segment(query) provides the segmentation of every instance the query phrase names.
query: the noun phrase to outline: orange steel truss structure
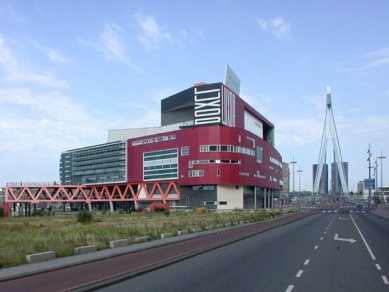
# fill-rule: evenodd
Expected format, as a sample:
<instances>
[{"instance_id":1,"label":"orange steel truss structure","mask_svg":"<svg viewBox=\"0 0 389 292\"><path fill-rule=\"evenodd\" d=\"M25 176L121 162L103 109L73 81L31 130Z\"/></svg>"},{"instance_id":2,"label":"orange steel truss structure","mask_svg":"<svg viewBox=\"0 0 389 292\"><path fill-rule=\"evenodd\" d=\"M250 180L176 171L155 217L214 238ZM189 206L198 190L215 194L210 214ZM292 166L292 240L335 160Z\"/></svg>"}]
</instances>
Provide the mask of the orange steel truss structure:
<instances>
[{"instance_id":1,"label":"orange steel truss structure","mask_svg":"<svg viewBox=\"0 0 389 292\"><path fill-rule=\"evenodd\" d=\"M40 184L32 184L28 185L20 184L7 184L5 191L5 207L9 206L10 203L30 203L34 204L46 202L47 203L70 203L81 202L85 203L106 202L124 202L128 201L139 202L161 202L176 201L180 200L180 193L177 181L163 181L161 182L122 183L90 185L66 185L54 184L50 185ZM8 208L4 208L6 211Z\"/></svg>"}]
</instances>

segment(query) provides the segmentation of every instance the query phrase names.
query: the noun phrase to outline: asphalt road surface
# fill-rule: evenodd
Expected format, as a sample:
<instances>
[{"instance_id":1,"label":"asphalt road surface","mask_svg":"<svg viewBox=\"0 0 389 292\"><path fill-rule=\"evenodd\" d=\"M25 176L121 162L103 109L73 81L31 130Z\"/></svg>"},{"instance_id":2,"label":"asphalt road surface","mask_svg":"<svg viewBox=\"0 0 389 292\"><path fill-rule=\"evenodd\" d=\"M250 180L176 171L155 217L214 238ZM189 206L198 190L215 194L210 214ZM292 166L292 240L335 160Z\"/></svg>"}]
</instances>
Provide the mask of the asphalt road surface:
<instances>
[{"instance_id":1,"label":"asphalt road surface","mask_svg":"<svg viewBox=\"0 0 389 292\"><path fill-rule=\"evenodd\" d=\"M179 262L125 280L100 289L99 291L389 291L389 221L370 214L360 212L344 213L324 212L262 233L201 254Z\"/></svg>"}]
</instances>

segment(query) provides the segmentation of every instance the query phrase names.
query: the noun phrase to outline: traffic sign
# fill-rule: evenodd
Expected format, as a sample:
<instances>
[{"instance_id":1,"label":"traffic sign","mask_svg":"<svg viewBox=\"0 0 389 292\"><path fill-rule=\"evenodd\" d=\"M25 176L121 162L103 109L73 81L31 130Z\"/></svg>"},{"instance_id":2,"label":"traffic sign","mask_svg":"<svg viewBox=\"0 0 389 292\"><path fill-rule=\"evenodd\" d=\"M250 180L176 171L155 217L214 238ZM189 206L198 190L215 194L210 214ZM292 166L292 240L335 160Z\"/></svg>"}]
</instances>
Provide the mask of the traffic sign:
<instances>
[{"instance_id":1,"label":"traffic sign","mask_svg":"<svg viewBox=\"0 0 389 292\"><path fill-rule=\"evenodd\" d=\"M375 189L375 179L365 179L364 181L365 189Z\"/></svg>"}]
</instances>

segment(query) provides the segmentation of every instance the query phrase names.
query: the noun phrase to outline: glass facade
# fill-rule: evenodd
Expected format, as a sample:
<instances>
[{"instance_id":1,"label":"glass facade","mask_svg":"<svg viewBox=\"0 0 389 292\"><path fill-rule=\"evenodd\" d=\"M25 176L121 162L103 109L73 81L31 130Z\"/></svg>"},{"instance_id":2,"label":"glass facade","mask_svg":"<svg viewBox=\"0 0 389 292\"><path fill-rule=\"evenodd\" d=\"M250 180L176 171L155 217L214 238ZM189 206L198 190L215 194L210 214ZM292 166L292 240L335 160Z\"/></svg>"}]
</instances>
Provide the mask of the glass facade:
<instances>
[{"instance_id":1,"label":"glass facade","mask_svg":"<svg viewBox=\"0 0 389 292\"><path fill-rule=\"evenodd\" d=\"M61 153L60 164L60 178L62 184L80 184L97 183L120 182L126 181L125 173L126 173L126 142L113 142L104 144L71 150Z\"/></svg>"},{"instance_id":2,"label":"glass facade","mask_svg":"<svg viewBox=\"0 0 389 292\"><path fill-rule=\"evenodd\" d=\"M143 175L145 181L149 180L170 179L178 179L178 148L170 149L148 152L143 153Z\"/></svg>"}]
</instances>

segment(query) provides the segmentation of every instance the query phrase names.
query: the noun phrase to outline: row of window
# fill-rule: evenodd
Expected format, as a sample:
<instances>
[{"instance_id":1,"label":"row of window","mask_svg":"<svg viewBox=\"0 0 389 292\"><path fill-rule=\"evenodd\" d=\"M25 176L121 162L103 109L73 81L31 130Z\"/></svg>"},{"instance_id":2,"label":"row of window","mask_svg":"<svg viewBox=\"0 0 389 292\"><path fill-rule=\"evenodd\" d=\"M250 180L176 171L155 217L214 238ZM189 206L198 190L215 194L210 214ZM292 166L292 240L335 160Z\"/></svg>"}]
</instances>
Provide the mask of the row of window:
<instances>
[{"instance_id":1,"label":"row of window","mask_svg":"<svg viewBox=\"0 0 389 292\"><path fill-rule=\"evenodd\" d=\"M252 156L255 156L255 151L252 149L246 147L230 145L200 145L200 152L231 152L244 154Z\"/></svg>"},{"instance_id":2,"label":"row of window","mask_svg":"<svg viewBox=\"0 0 389 292\"><path fill-rule=\"evenodd\" d=\"M270 157L270 163L271 161L274 165L275 164L281 168L282 168L282 163L276 159L272 157Z\"/></svg>"},{"instance_id":3,"label":"row of window","mask_svg":"<svg viewBox=\"0 0 389 292\"><path fill-rule=\"evenodd\" d=\"M201 169L197 170L189 170L188 172L188 176L191 177L203 177L205 172ZM259 174L261 173L257 170L255 174L254 173L254 177L259 178L266 179L266 176L263 176ZM245 176L247 177L251 175L247 172L238 172L239 176ZM277 179L273 177L270 177L270 181L278 182L277 181ZM219 168L217 171L217 175L220 176L221 174L221 172Z\"/></svg>"},{"instance_id":4,"label":"row of window","mask_svg":"<svg viewBox=\"0 0 389 292\"><path fill-rule=\"evenodd\" d=\"M148 144L165 141L174 140L176 139L176 135L165 135L167 136L162 136L151 138L146 139L138 140L132 142L132 146L135 146Z\"/></svg>"},{"instance_id":5,"label":"row of window","mask_svg":"<svg viewBox=\"0 0 389 292\"><path fill-rule=\"evenodd\" d=\"M241 161L239 160L192 160L188 162L188 167L191 168L194 166L192 165L203 164L241 164Z\"/></svg>"}]
</instances>

